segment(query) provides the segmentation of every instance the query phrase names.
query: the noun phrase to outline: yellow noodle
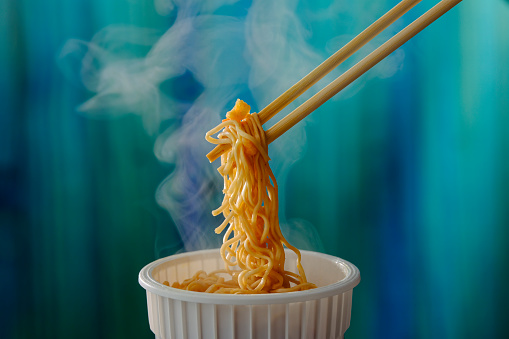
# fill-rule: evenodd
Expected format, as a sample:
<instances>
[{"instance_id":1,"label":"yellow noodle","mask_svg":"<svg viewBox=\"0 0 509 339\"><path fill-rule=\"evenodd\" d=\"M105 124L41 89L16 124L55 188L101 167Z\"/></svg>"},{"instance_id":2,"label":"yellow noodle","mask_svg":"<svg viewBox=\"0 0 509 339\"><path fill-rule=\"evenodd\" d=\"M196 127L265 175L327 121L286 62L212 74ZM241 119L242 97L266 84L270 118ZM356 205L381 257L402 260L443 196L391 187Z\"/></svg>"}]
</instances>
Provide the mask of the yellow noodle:
<instances>
[{"instance_id":1,"label":"yellow noodle","mask_svg":"<svg viewBox=\"0 0 509 339\"><path fill-rule=\"evenodd\" d=\"M299 250L289 244L282 234L279 226L278 213L278 189L276 180L268 164L269 159L264 132L257 113L249 114L249 106L238 99L235 107L227 115L227 119L206 134L206 140L214 144L229 144L232 148L221 156L221 165L218 169L224 180L224 196L221 206L212 212L214 216L222 213L225 219L215 230L217 234L224 232L223 243L219 251L225 264L225 269L212 272L208 274L202 271L197 272L194 276L179 283L173 283L171 287L210 293L245 294L262 293L278 293L304 290L315 288L314 284L307 282L301 262L301 256ZM285 247L296 253L298 274L284 270L285 258ZM232 266L237 266L240 270L233 270ZM212 136L217 134L217 138Z\"/></svg>"}]
</instances>

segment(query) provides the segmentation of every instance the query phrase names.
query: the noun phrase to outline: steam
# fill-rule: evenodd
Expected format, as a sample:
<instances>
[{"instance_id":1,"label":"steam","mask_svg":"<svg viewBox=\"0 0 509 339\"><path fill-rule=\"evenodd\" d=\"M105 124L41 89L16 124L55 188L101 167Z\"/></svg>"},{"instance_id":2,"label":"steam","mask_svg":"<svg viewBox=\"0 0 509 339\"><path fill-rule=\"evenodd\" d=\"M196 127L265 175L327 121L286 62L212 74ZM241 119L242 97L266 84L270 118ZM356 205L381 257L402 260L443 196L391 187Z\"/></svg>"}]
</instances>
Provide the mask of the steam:
<instances>
[{"instance_id":1,"label":"steam","mask_svg":"<svg viewBox=\"0 0 509 339\"><path fill-rule=\"evenodd\" d=\"M148 133L158 136L153 150L160 161L174 165L174 170L159 186L156 195L159 205L166 209L180 232L186 251L217 247L223 240L212 231L221 221L219 217L213 217L210 212L221 204L222 179L216 171L217 164L210 165L205 156L213 147L203 139L206 131L217 125L239 97L247 101L255 111L265 106L315 67L328 56L328 52L314 50L308 42L312 35L303 25L298 13L296 0L275 1L269 0L254 1L241 17L216 14L222 9L238 5L235 0L211 1L155 0L154 5L160 15L176 15L175 23L164 33L152 29L124 26L110 26L97 33L90 42L70 40L63 46L60 57L62 71L72 80L78 80L95 95L78 107L79 111L91 117L108 118L123 114L135 114L140 116ZM280 192L280 219L283 232L290 242L303 249L324 250L315 228L308 222L300 219L286 220L284 215L285 205L284 194L287 174L291 166L304 155L306 142L304 123L300 123L269 146L271 165L278 181ZM314 93L310 91L288 108L294 108ZM190 90L179 90L184 82L190 84ZM341 37L331 42L335 46Z\"/></svg>"}]
</instances>

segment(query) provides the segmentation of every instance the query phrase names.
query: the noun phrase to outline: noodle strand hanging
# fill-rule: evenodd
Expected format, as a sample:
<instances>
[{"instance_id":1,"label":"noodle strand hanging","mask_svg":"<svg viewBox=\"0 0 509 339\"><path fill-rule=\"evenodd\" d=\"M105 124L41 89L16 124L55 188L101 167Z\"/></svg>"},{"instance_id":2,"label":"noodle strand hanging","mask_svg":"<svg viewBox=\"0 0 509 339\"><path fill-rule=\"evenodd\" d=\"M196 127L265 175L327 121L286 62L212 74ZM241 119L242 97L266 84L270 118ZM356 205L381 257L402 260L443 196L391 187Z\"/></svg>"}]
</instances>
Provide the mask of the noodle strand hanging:
<instances>
[{"instance_id":1,"label":"noodle strand hanging","mask_svg":"<svg viewBox=\"0 0 509 339\"><path fill-rule=\"evenodd\" d=\"M227 119L206 134L206 140L214 144L230 144L232 149L221 156L221 165L218 169L224 180L224 196L221 206L212 212L214 216L223 213L225 220L214 230L218 234L224 232L222 245L220 251L226 269L207 273L200 271L190 278L181 283L175 282L171 287L203 292L244 294L289 292L316 288L314 284L307 282L301 263L301 256L299 250L289 244L282 234L279 226L278 211L278 189L276 180L268 164L269 160L264 130L256 113L249 114L250 106L238 99L233 109L226 114ZM285 247L296 253L298 274L285 271ZM217 138L212 137L217 133Z\"/></svg>"}]
</instances>

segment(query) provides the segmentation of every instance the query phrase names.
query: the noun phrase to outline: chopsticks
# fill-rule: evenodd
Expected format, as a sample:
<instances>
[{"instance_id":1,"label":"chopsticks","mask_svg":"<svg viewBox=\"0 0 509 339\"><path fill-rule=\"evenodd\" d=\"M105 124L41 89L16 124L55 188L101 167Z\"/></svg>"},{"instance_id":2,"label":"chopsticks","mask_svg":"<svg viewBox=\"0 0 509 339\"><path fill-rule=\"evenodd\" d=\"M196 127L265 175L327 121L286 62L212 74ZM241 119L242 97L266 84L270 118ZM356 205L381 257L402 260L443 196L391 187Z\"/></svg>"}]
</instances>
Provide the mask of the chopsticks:
<instances>
[{"instance_id":1,"label":"chopsticks","mask_svg":"<svg viewBox=\"0 0 509 339\"><path fill-rule=\"evenodd\" d=\"M363 31L330 57L281 95L258 113L261 123L265 123L304 92L347 59L367 43L388 27L422 0L403 0Z\"/></svg>"},{"instance_id":2,"label":"chopsticks","mask_svg":"<svg viewBox=\"0 0 509 339\"><path fill-rule=\"evenodd\" d=\"M405 43L463 0L443 0L394 36L313 96L266 131L266 139L269 144L328 100ZM262 124L266 122L278 112L285 107L301 94L387 27L422 0L403 0L397 5L333 55L266 107L258 113ZM228 149L228 145L222 144L215 147L207 156L211 163Z\"/></svg>"},{"instance_id":3,"label":"chopsticks","mask_svg":"<svg viewBox=\"0 0 509 339\"><path fill-rule=\"evenodd\" d=\"M313 85L338 66L371 40L402 16L422 0L403 0L349 42L312 71L273 101L258 113L261 124L264 124L270 119ZM207 158L211 162L218 158L221 154L229 149L230 145L226 144L222 144L215 147L212 151L207 154Z\"/></svg>"}]
</instances>

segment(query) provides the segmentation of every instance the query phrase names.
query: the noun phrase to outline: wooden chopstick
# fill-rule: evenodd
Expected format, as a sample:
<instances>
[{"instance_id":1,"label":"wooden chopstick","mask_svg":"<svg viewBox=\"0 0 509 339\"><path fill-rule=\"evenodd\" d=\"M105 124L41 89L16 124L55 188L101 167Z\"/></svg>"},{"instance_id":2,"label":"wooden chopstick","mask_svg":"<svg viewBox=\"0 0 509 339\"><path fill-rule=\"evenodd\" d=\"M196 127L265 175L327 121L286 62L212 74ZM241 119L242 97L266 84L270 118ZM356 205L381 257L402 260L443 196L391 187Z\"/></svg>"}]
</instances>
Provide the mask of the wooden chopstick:
<instances>
[{"instance_id":1,"label":"wooden chopstick","mask_svg":"<svg viewBox=\"0 0 509 339\"><path fill-rule=\"evenodd\" d=\"M349 42L312 71L277 98L258 113L261 123L265 123L318 81L333 70L357 51L407 12L422 0L403 0ZM216 159L231 146L227 144L222 144L215 147L207 156L210 162Z\"/></svg>"},{"instance_id":2,"label":"wooden chopstick","mask_svg":"<svg viewBox=\"0 0 509 339\"><path fill-rule=\"evenodd\" d=\"M265 123L322 78L329 73L384 30L407 12L422 0L403 0L340 49L312 71L277 98L258 113L261 123Z\"/></svg>"},{"instance_id":3,"label":"wooden chopstick","mask_svg":"<svg viewBox=\"0 0 509 339\"><path fill-rule=\"evenodd\" d=\"M266 132L267 145L276 139L301 120L355 80L405 43L433 22L463 0L442 0L436 5L374 51L312 97L282 119Z\"/></svg>"},{"instance_id":4,"label":"wooden chopstick","mask_svg":"<svg viewBox=\"0 0 509 339\"><path fill-rule=\"evenodd\" d=\"M436 5L374 51L336 79L331 83L282 119L272 127L266 131L266 137L268 145L328 100L397 49L433 22L463 0L442 0ZM215 147L207 156L210 162L214 161L224 152L230 147L223 144ZM299 95L290 94L286 96L285 95L290 89L274 101L276 101L284 96L288 98L283 102L287 103L281 109L287 105ZM273 116L276 113L269 112L264 114ZM290 101L286 102L290 97L294 97ZM310 85L306 89L316 82L317 80ZM406 13L402 12L400 16ZM307 77L317 69L306 76Z\"/></svg>"}]
</instances>

